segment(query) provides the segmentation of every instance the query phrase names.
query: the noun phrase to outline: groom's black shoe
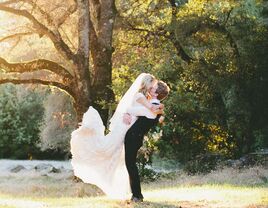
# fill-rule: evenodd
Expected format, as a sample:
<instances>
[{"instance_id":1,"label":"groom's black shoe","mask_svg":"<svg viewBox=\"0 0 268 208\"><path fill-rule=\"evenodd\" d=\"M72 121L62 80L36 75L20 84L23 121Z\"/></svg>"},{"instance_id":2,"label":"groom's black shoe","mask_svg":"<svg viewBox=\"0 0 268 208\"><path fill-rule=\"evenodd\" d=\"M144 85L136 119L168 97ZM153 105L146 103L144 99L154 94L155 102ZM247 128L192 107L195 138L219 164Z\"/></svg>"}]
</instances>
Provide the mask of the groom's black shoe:
<instances>
[{"instance_id":1,"label":"groom's black shoe","mask_svg":"<svg viewBox=\"0 0 268 208\"><path fill-rule=\"evenodd\" d=\"M138 197L132 196L131 201L136 203L139 202L143 202L143 197Z\"/></svg>"}]
</instances>

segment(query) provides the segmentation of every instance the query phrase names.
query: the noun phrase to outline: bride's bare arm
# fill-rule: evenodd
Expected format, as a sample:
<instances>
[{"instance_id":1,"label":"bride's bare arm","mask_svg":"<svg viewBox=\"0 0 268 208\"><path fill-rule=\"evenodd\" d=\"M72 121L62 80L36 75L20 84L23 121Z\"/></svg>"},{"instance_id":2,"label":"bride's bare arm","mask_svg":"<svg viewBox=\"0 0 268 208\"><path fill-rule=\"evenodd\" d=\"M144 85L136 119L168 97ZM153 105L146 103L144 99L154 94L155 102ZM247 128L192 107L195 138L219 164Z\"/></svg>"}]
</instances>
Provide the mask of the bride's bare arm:
<instances>
[{"instance_id":1,"label":"bride's bare arm","mask_svg":"<svg viewBox=\"0 0 268 208\"><path fill-rule=\"evenodd\" d=\"M151 103L147 100L145 96L141 97L139 97L136 101L144 106L153 112L154 112L154 111L159 109L159 106L157 105L155 105Z\"/></svg>"},{"instance_id":2,"label":"bride's bare arm","mask_svg":"<svg viewBox=\"0 0 268 208\"><path fill-rule=\"evenodd\" d=\"M141 97L137 99L137 102L141 104L150 110L152 113L157 114L163 114L163 111L164 105L160 103L159 105L153 104L148 101L145 97Z\"/></svg>"},{"instance_id":3,"label":"bride's bare arm","mask_svg":"<svg viewBox=\"0 0 268 208\"><path fill-rule=\"evenodd\" d=\"M127 113L134 116L144 116L148 118L152 118L152 119L156 117L156 114L151 111L147 108L143 106L131 106L133 107L129 107L126 112Z\"/></svg>"}]
</instances>

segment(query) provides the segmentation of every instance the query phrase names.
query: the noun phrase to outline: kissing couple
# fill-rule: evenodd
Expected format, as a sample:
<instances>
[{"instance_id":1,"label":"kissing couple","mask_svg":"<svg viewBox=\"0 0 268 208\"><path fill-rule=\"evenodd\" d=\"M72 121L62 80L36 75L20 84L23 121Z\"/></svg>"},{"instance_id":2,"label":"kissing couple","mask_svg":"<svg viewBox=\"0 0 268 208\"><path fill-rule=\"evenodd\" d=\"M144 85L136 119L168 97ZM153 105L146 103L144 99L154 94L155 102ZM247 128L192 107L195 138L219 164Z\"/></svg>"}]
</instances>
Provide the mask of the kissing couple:
<instances>
[{"instance_id":1,"label":"kissing couple","mask_svg":"<svg viewBox=\"0 0 268 208\"><path fill-rule=\"evenodd\" d=\"M80 127L72 132L70 144L71 148L72 158L71 163L74 171L74 175L81 179L83 182L93 184L97 186L110 198L123 199L127 199L132 192L131 201L138 202L143 201L143 196L141 192L140 179L136 162L137 153L143 142L144 135L154 126L163 121L163 115L164 105L160 103L169 93L169 87L162 81L158 81L153 75L146 73L142 73L136 79L120 101L110 121L109 129L109 133L105 135L105 128L98 112L91 106L84 115Z\"/></svg>"}]
</instances>

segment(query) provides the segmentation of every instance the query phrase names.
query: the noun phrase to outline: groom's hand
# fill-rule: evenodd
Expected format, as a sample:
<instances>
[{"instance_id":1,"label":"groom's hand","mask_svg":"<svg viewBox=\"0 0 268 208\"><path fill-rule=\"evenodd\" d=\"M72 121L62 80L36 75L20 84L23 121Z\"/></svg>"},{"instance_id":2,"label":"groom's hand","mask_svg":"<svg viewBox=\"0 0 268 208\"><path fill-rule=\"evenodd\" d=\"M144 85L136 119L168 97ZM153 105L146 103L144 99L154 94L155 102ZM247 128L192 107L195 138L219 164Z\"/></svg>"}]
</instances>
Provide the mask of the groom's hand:
<instances>
[{"instance_id":1,"label":"groom's hand","mask_svg":"<svg viewBox=\"0 0 268 208\"><path fill-rule=\"evenodd\" d=\"M159 105L159 109L163 110L164 108L164 104L160 103Z\"/></svg>"},{"instance_id":2,"label":"groom's hand","mask_svg":"<svg viewBox=\"0 0 268 208\"><path fill-rule=\"evenodd\" d=\"M152 111L156 114L164 114L164 105L163 104L159 104L157 109L153 110Z\"/></svg>"},{"instance_id":3,"label":"groom's hand","mask_svg":"<svg viewBox=\"0 0 268 208\"><path fill-rule=\"evenodd\" d=\"M127 113L126 112L123 116L123 123L127 124L125 125L130 125L132 120L131 115Z\"/></svg>"},{"instance_id":4,"label":"groom's hand","mask_svg":"<svg viewBox=\"0 0 268 208\"><path fill-rule=\"evenodd\" d=\"M164 113L163 109L159 109L155 111L152 111L156 114L164 114Z\"/></svg>"},{"instance_id":5,"label":"groom's hand","mask_svg":"<svg viewBox=\"0 0 268 208\"><path fill-rule=\"evenodd\" d=\"M163 116L162 115L159 119L159 123L162 124L164 121L165 117Z\"/></svg>"}]
</instances>

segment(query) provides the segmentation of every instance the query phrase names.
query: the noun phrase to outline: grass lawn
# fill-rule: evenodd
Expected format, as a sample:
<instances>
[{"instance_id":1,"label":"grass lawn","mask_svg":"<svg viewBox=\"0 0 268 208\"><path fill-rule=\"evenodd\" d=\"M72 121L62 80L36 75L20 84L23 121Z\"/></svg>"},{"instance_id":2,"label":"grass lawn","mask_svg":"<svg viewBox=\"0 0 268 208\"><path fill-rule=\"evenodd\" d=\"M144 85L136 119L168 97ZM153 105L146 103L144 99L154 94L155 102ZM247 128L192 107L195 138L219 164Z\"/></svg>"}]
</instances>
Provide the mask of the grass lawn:
<instances>
[{"instance_id":1,"label":"grass lawn","mask_svg":"<svg viewBox=\"0 0 268 208\"><path fill-rule=\"evenodd\" d=\"M164 177L156 181L142 184L143 193L146 200L142 203L130 203L126 201L112 200L105 197L99 189L93 185L75 182L71 179L70 174L53 174L49 175L27 174L13 174L0 176L0 207L10 208L13 207L22 207L29 208L34 207L69 208L73 207L86 208L115 208L119 207L142 208L173 208L177 207L190 208L268 208L268 183L264 180L268 175L268 169L256 168L241 170L230 169L218 170L206 175L189 176L181 171L168 177Z\"/></svg>"}]
</instances>

